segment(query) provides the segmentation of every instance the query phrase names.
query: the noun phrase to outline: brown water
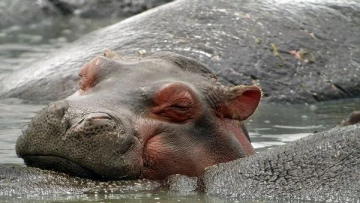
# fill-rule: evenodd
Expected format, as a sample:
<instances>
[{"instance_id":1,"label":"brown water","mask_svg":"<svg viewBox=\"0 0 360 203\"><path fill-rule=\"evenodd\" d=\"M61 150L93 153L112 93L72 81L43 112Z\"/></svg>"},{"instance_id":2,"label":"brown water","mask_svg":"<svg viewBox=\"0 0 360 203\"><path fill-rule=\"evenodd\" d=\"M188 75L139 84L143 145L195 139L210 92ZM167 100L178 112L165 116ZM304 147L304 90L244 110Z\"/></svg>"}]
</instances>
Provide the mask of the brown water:
<instances>
[{"instance_id":1,"label":"brown water","mask_svg":"<svg viewBox=\"0 0 360 203\"><path fill-rule=\"evenodd\" d=\"M336 125L352 111L360 108L360 99L350 99L339 101L313 104L309 105L278 105L262 104L256 114L248 120L248 127L253 144L257 151L265 150L282 145L308 135L314 132L326 130ZM51 51L63 46L90 31L107 25L113 23L110 21L92 21L73 18L64 18L58 19L46 20L37 24L20 27L15 26L7 29L0 32L0 78L20 68L25 64L37 58L42 57ZM124 194L94 194L72 195L35 197L31 197L12 199L0 199L1 202L85 202L89 201L94 202L229 202L249 202L246 200L224 200L217 197L209 196L193 193L179 193L168 191L156 191L152 192L136 192ZM14 148L16 140L29 121L46 103L40 104L34 104L18 99L4 99L0 101L0 164L14 164L23 165L22 159L17 158Z\"/></svg>"}]
</instances>

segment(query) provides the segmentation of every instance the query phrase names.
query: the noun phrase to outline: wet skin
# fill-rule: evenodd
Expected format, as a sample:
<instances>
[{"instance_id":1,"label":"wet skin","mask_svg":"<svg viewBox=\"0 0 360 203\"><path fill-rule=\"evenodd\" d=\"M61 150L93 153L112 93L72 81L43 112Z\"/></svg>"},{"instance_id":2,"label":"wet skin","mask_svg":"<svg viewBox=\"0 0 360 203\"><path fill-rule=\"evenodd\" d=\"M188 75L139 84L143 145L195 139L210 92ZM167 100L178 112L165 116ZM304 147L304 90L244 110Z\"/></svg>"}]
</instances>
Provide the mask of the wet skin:
<instances>
[{"instance_id":1,"label":"wet skin","mask_svg":"<svg viewBox=\"0 0 360 203\"><path fill-rule=\"evenodd\" d=\"M82 67L79 72L80 77L79 90L68 98L52 103L37 114L17 141L16 148L18 156L23 158L27 165L60 171L83 177L102 179L134 179L138 178L163 179L172 174L182 174L190 176L199 176L206 167L219 163L229 161L254 154L254 150L251 145L243 121L253 114L259 103L262 91L256 86L244 86L226 87L220 84L212 73L203 65L192 59L171 53L160 53L143 58L136 57L120 58L106 51L105 57L96 57Z\"/></svg>"}]
</instances>

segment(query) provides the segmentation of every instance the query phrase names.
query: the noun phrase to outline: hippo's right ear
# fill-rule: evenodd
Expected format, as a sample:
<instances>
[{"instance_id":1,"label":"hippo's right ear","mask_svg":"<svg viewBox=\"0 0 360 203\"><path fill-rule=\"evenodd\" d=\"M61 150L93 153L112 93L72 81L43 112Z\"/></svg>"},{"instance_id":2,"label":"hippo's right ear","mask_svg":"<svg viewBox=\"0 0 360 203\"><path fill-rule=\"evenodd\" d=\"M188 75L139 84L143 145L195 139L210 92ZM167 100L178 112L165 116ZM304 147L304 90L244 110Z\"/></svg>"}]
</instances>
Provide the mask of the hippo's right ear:
<instances>
[{"instance_id":1,"label":"hippo's right ear","mask_svg":"<svg viewBox=\"0 0 360 203\"><path fill-rule=\"evenodd\" d=\"M220 102L217 106L216 113L218 117L220 117L241 120L245 120L253 114L258 106L262 95L261 89L257 86L234 86L236 87L226 88L224 91Z\"/></svg>"}]
</instances>

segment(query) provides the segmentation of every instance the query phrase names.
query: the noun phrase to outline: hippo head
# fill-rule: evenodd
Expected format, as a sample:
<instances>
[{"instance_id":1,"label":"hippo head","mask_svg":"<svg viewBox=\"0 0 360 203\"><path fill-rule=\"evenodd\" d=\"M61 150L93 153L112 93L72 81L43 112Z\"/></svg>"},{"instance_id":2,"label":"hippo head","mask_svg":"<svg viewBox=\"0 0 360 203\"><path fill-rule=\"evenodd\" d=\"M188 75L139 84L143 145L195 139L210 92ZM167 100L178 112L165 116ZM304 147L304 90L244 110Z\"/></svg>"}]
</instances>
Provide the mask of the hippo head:
<instances>
[{"instance_id":1,"label":"hippo head","mask_svg":"<svg viewBox=\"0 0 360 203\"><path fill-rule=\"evenodd\" d=\"M226 87L220 84L212 73L203 65L193 59L167 52L145 57L113 58L109 53L102 57L96 57L82 67L79 74L81 78L78 91L66 99L52 103L40 111L31 121L29 125L17 141L16 150L19 157L23 158L27 165L69 173L77 176L100 179L132 179L139 178L162 179L172 174L182 174L190 176L199 175L207 166L240 158L254 153L243 121L253 114L259 103L262 91L256 86L244 86Z\"/></svg>"}]
</instances>

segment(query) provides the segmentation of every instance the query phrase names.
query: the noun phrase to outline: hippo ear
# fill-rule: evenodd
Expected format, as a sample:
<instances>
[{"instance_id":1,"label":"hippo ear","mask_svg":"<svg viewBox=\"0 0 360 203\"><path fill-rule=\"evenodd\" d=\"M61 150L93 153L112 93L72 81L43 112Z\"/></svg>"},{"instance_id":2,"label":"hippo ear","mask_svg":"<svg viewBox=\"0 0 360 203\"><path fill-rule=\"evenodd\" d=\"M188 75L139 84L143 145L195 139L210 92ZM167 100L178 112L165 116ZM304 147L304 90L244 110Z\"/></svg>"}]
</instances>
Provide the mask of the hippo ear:
<instances>
[{"instance_id":1,"label":"hippo ear","mask_svg":"<svg viewBox=\"0 0 360 203\"><path fill-rule=\"evenodd\" d=\"M217 107L216 112L219 117L241 120L245 120L253 114L258 106L261 98L262 93L260 88L256 86L234 86L236 87L226 88L222 99Z\"/></svg>"}]
</instances>

